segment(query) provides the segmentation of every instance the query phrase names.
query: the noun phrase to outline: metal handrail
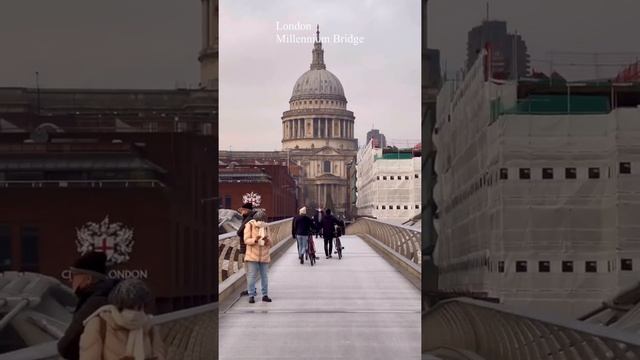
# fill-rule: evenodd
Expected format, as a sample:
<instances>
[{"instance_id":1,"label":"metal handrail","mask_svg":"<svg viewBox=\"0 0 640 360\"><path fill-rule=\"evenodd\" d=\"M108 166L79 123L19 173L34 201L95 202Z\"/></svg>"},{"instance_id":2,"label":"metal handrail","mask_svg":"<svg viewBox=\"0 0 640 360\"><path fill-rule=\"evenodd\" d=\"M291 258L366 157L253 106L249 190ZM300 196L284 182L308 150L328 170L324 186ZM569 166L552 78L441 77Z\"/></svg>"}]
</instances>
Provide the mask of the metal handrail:
<instances>
[{"instance_id":1,"label":"metal handrail","mask_svg":"<svg viewBox=\"0 0 640 360\"><path fill-rule=\"evenodd\" d=\"M475 353L487 359L640 359L640 339L637 334L570 319L565 320L550 316L516 310L503 305L463 298L444 300L422 314L423 340L423 352L428 352L443 348L461 349Z\"/></svg>"},{"instance_id":2,"label":"metal handrail","mask_svg":"<svg viewBox=\"0 0 640 360\"><path fill-rule=\"evenodd\" d=\"M218 350L217 338L218 320L218 302L155 316L152 320L153 325L159 326L168 359L208 359L217 358ZM59 359L57 352L57 342L53 341L0 355L0 360L38 360Z\"/></svg>"},{"instance_id":3,"label":"metal handrail","mask_svg":"<svg viewBox=\"0 0 640 360\"><path fill-rule=\"evenodd\" d=\"M239 238L235 232L231 232L219 236L218 241L219 241L218 276L219 285L231 276L239 271L242 267ZM276 245L282 241L287 239L291 236L292 222L292 218L285 219L269 223L268 225L271 234L272 246Z\"/></svg>"},{"instance_id":4,"label":"metal handrail","mask_svg":"<svg viewBox=\"0 0 640 360\"><path fill-rule=\"evenodd\" d=\"M374 219L366 218L361 218L346 228L346 233L351 235L366 234L376 239L416 265L421 266L422 262L422 253L421 244L422 240L421 233L421 229L418 229L403 225L394 224Z\"/></svg>"}]
</instances>

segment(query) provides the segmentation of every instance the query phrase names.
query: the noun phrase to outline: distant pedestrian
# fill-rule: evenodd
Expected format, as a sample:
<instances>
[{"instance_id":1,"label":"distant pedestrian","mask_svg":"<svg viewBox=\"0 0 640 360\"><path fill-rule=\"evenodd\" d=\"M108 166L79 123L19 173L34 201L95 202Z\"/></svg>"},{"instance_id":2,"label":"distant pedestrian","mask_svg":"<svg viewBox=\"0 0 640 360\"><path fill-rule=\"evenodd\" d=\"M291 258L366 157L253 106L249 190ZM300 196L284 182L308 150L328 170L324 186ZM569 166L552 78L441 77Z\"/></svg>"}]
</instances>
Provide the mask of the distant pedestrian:
<instances>
[{"instance_id":1,"label":"distant pedestrian","mask_svg":"<svg viewBox=\"0 0 640 360\"><path fill-rule=\"evenodd\" d=\"M263 211L258 211L253 215L253 219L246 224L245 228L244 241L247 246L245 257L245 262L247 265L247 289L249 297L249 303L255 303L255 298L257 294L255 285L258 273L260 273L262 301L267 302L272 302L268 295L268 265L270 262L270 251L272 243L267 222L267 214Z\"/></svg>"},{"instance_id":2,"label":"distant pedestrian","mask_svg":"<svg viewBox=\"0 0 640 360\"><path fill-rule=\"evenodd\" d=\"M306 207L304 207L299 210L299 215L293 219L292 228L292 236L297 240L298 248L298 252L300 264L304 264L304 257L307 250L307 247L310 236L312 236L312 230L314 226L311 218L307 216Z\"/></svg>"},{"instance_id":3,"label":"distant pedestrian","mask_svg":"<svg viewBox=\"0 0 640 360\"><path fill-rule=\"evenodd\" d=\"M239 239L239 243L240 261L244 263L244 257L246 250L246 245L244 242L244 232L246 224L252 219L255 212L253 208L253 203L244 203L242 207L237 210L242 216L243 219L239 228L237 232ZM245 290L241 292L241 296L247 295L249 293ZM247 270L245 266L245 271Z\"/></svg>"},{"instance_id":4,"label":"distant pedestrian","mask_svg":"<svg viewBox=\"0 0 640 360\"><path fill-rule=\"evenodd\" d=\"M335 234L335 230L336 226L340 226L340 221L334 216L332 214L330 209L327 209L323 217L322 222L322 229L324 242L324 246L325 254L327 259L332 258L333 240Z\"/></svg>"},{"instance_id":5,"label":"distant pedestrian","mask_svg":"<svg viewBox=\"0 0 640 360\"><path fill-rule=\"evenodd\" d=\"M117 280L109 280L107 277L107 258L105 252L89 252L77 259L70 268L71 276L71 286L77 297L78 301L72 319L63 336L59 340L57 344L58 352L62 358L70 360L78 360L80 356L79 344L81 336L84 330L84 326L83 322L93 313L108 302L107 298L112 289L116 286Z\"/></svg>"},{"instance_id":6,"label":"distant pedestrian","mask_svg":"<svg viewBox=\"0 0 640 360\"><path fill-rule=\"evenodd\" d=\"M152 326L151 316L146 313L153 301L150 290L142 280L134 279L128 279L122 281L113 289L108 298L109 304L98 309L84 321L85 329L80 340L80 360L123 360L164 360L166 357L161 335L157 327Z\"/></svg>"}]
</instances>

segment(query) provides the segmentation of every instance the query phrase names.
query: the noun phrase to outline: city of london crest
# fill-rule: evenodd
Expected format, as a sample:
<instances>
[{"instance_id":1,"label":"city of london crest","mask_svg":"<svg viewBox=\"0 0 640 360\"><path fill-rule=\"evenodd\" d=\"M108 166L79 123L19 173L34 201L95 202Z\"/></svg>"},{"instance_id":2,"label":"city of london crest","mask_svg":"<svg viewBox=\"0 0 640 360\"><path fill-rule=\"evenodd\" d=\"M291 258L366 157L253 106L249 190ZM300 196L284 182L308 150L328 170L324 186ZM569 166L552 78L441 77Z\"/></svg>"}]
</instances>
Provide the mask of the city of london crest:
<instances>
[{"instance_id":1,"label":"city of london crest","mask_svg":"<svg viewBox=\"0 0 640 360\"><path fill-rule=\"evenodd\" d=\"M250 203L255 207L259 207L261 204L261 197L262 196L257 193L251 192L243 195L243 203Z\"/></svg>"},{"instance_id":2,"label":"city of london crest","mask_svg":"<svg viewBox=\"0 0 640 360\"><path fill-rule=\"evenodd\" d=\"M76 230L76 243L78 252L83 255L91 251L95 251L104 252L107 257L107 261L109 265L124 263L129 260L129 255L132 251L133 243L133 229L129 228L118 222L110 223L108 215L101 223L88 222L83 226Z\"/></svg>"}]
</instances>

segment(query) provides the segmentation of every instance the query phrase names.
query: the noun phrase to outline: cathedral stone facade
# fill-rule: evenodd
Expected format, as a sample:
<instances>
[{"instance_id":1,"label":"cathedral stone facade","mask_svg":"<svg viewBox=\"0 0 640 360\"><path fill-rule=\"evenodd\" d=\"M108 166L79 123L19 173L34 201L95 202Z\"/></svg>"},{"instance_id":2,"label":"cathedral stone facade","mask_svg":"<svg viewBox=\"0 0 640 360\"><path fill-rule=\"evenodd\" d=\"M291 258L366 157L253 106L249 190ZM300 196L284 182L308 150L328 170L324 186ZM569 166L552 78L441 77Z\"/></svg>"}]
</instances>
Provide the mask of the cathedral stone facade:
<instances>
[{"instance_id":1,"label":"cathedral stone facade","mask_svg":"<svg viewBox=\"0 0 640 360\"><path fill-rule=\"evenodd\" d=\"M200 75L201 73L200 86L204 88L217 90L218 86L218 0L201 0L202 4L202 47L198 58L201 68Z\"/></svg>"},{"instance_id":2,"label":"cathedral stone facade","mask_svg":"<svg viewBox=\"0 0 640 360\"><path fill-rule=\"evenodd\" d=\"M291 160L303 167L305 173L302 182L302 202L308 206L317 207L331 207L339 213L344 213L348 206L348 166L355 158L358 144L354 136L354 114L347 109L347 102L341 82L336 76L327 70L324 61L324 53L318 31L312 54L312 62L309 70L302 74L296 82L289 102L290 108L282 114L283 141L283 149Z\"/></svg>"}]
</instances>

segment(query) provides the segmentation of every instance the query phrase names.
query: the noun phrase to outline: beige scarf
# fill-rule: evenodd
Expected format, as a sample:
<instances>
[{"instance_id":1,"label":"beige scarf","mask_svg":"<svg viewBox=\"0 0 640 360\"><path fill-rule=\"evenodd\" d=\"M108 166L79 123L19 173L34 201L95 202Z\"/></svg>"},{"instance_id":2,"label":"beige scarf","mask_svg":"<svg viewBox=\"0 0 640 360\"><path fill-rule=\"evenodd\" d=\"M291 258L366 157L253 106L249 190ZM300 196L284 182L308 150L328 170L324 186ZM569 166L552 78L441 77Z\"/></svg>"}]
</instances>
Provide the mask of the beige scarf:
<instances>
[{"instance_id":1,"label":"beige scarf","mask_svg":"<svg viewBox=\"0 0 640 360\"><path fill-rule=\"evenodd\" d=\"M149 354L150 356L145 355L144 332L149 326L151 317L144 312L125 309L121 312L115 307L111 305L106 305L97 310L94 314L90 316L85 321L85 325L92 317L97 316L101 313L106 312L110 313L115 323L129 331L126 347L126 356L132 357L136 360L144 360L156 354Z\"/></svg>"}]
</instances>

